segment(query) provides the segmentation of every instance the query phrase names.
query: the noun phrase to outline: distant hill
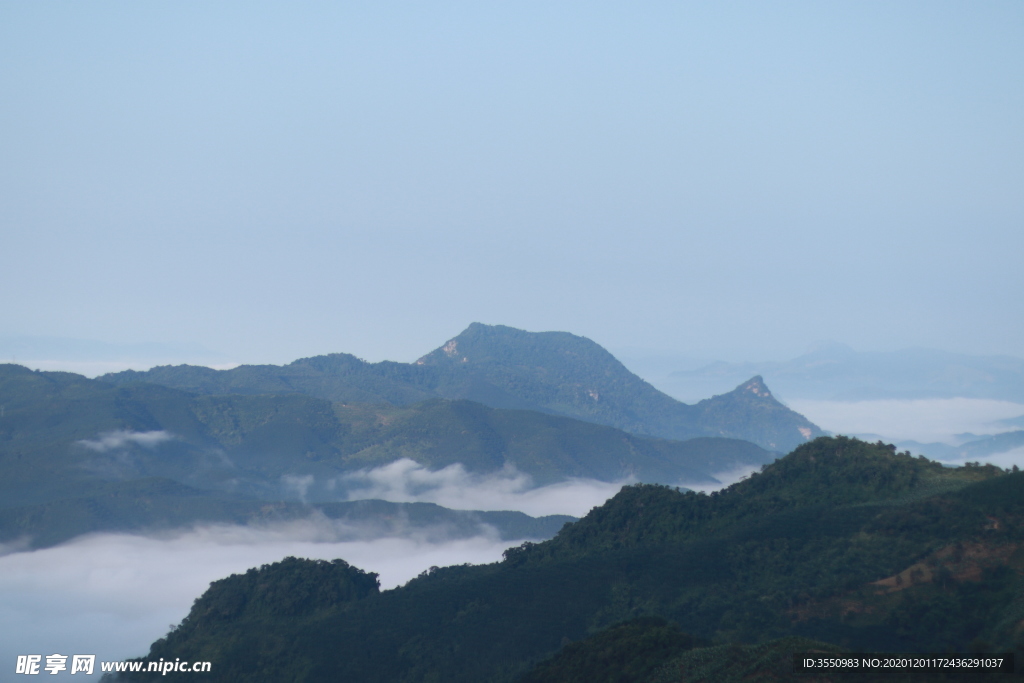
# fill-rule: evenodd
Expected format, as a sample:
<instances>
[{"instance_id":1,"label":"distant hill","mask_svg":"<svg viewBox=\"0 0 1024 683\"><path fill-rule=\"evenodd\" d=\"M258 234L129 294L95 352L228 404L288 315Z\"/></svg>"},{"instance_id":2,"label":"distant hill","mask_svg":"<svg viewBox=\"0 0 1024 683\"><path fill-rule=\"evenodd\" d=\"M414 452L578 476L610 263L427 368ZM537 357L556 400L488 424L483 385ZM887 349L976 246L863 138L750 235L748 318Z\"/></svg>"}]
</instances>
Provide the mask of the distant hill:
<instances>
[{"instance_id":1,"label":"distant hill","mask_svg":"<svg viewBox=\"0 0 1024 683\"><path fill-rule=\"evenodd\" d=\"M144 381L202 394L238 394L301 393L338 402L387 403L403 407L430 398L467 399L496 408L536 410L610 426L630 433L679 440L708 436L747 440L771 451L785 452L823 433L819 428L777 401L758 376L733 391L693 405L682 404L631 373L609 353L591 340L563 332L532 333L508 327L474 323L459 335L412 364L386 362L371 364L344 353L298 360L286 366L244 366L222 371L192 366L163 366L144 372L129 371L102 376L101 380L120 385Z\"/></svg>"},{"instance_id":2,"label":"distant hill","mask_svg":"<svg viewBox=\"0 0 1024 683\"><path fill-rule=\"evenodd\" d=\"M189 487L272 500L332 501L346 495L346 474L408 458L434 471L457 463L471 474L495 473L510 465L542 485L575 476L617 482L632 476L640 481L714 483L713 472L760 466L776 456L746 441L705 437L683 442L637 436L606 426L535 411L493 409L472 401L433 399L408 406L342 404L298 393L254 395L196 395L154 384L135 383L118 386L68 373L33 372L16 365L0 365L0 498L6 506L31 505L66 498L80 498L102 482L120 482L154 477L172 480Z\"/></svg>"},{"instance_id":3,"label":"distant hill","mask_svg":"<svg viewBox=\"0 0 1024 683\"><path fill-rule=\"evenodd\" d=\"M51 371L69 371L90 376L119 371L129 368L148 368L158 364L179 363L204 364L227 366L234 365L229 357L196 344L139 343L131 344L116 344L90 340L56 337L34 336L0 336L0 361L20 364L35 369Z\"/></svg>"},{"instance_id":4,"label":"distant hill","mask_svg":"<svg viewBox=\"0 0 1024 683\"><path fill-rule=\"evenodd\" d=\"M536 518L517 511L484 511L452 510L429 503L396 503L379 500L364 500L311 504L289 501L266 501L191 488L167 479L145 478L119 482L108 482L91 487L88 494L39 504L0 508L0 543L11 549L35 549L54 546L84 534L100 532L142 534L184 529L203 524L229 524L262 526L302 521L316 525L319 537L339 541L362 540L415 535L420 538L435 536L440 540L476 537L496 532L502 540L549 539L566 523L576 519L565 515L550 515Z\"/></svg>"},{"instance_id":5,"label":"distant hill","mask_svg":"<svg viewBox=\"0 0 1024 683\"><path fill-rule=\"evenodd\" d=\"M938 398L964 397L1004 400L1024 403L1024 359L1007 356L975 356L921 348L907 349L891 352L858 352L843 344L825 343L794 359L782 362L712 363L700 368L676 371L656 383L672 395L691 396L694 391L718 393L753 375L762 375L779 395L787 399L852 400Z\"/></svg>"},{"instance_id":6,"label":"distant hill","mask_svg":"<svg viewBox=\"0 0 1024 683\"><path fill-rule=\"evenodd\" d=\"M955 446L943 443L922 443L913 441L899 442L900 448L905 448L914 453L919 453L927 457L941 460L960 461L981 460L991 456L1024 447L1024 430L1017 430L1010 432L1005 432L988 436L976 436Z\"/></svg>"},{"instance_id":7,"label":"distant hill","mask_svg":"<svg viewBox=\"0 0 1024 683\"><path fill-rule=\"evenodd\" d=\"M344 466L348 469L383 465L402 454L435 469L460 463L472 472L493 472L509 464L530 475L537 484L551 483L571 477L618 481L631 477L646 482L706 484L715 482L714 474L758 466L773 461L776 455L749 442L734 439L703 437L680 441L642 437L603 425L532 411L494 409L473 401L435 399L404 407L356 405L335 406L339 419L350 427Z\"/></svg>"},{"instance_id":8,"label":"distant hill","mask_svg":"<svg viewBox=\"0 0 1024 683\"><path fill-rule=\"evenodd\" d=\"M633 671L640 681L708 680L787 680L784 658L805 647L830 652L1024 652L1024 638L1018 625L1024 617L1024 474L991 467L948 468L885 446L839 437L817 439L723 492L709 496L648 485L630 486L549 541L508 549L503 563L433 569L398 589L301 602L324 584L316 576L336 570L340 587L353 580L351 568L299 560L270 565L214 583L181 624L151 646L148 660L214 661L216 681L358 681L366 683L436 680L454 683L571 680L601 656L619 673ZM275 596L296 595L296 603L279 601ZM131 680L164 680L158 676L137 676Z\"/></svg>"}]
</instances>

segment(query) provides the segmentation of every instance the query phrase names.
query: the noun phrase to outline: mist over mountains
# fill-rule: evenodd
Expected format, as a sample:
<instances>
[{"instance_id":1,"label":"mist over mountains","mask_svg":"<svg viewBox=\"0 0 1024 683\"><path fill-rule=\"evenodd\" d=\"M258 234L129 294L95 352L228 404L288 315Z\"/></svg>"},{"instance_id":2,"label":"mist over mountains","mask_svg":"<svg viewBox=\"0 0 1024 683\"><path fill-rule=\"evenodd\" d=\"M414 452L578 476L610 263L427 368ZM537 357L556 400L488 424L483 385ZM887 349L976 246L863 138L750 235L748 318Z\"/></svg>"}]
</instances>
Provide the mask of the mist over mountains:
<instances>
[{"instance_id":1,"label":"mist over mountains","mask_svg":"<svg viewBox=\"0 0 1024 683\"><path fill-rule=\"evenodd\" d=\"M625 362L664 391L679 398L722 393L752 374L761 374L789 406L833 432L858 436L865 439L890 441L917 454L956 464L984 458L1007 466L1023 457L1010 452L1022 447L1019 430L1024 424L1024 360L1009 356L976 356L915 347L891 352L858 352L846 345L833 342L820 342L799 357L784 362L711 362L633 349L624 350Z\"/></svg>"},{"instance_id":2,"label":"mist over mountains","mask_svg":"<svg viewBox=\"0 0 1024 683\"><path fill-rule=\"evenodd\" d=\"M823 433L819 428L777 401L759 377L748 381L731 392L688 405L669 397L632 373L602 347L588 339L563 332L532 333L508 327L474 323L456 337L412 364L390 362L368 363L345 353L301 359L285 366L245 366L219 371L191 366L158 367L145 372L128 371L102 376L103 381L118 384L150 382L202 394L302 393L338 402L365 402L407 405L430 398L466 399L496 408L531 410L557 414L615 427L636 434L679 440L707 436L747 440L769 450L785 452Z\"/></svg>"},{"instance_id":3,"label":"mist over mountains","mask_svg":"<svg viewBox=\"0 0 1024 683\"><path fill-rule=\"evenodd\" d=\"M559 486L566 485L565 509L574 509L607 484L640 480L712 488L722 485L716 475L751 471L777 458L779 446L809 439L821 430L775 401L758 377L730 393L692 406L675 401L634 376L596 343L567 333L534 333L476 324L415 364L366 363L344 353L303 359L286 366L245 366L221 371L195 366L158 367L146 372L123 372L93 380L70 373L32 371L17 365L0 365L0 493L0 542L46 546L97 530L142 532L213 522L252 524L294 520L309 514L367 524L374 515L402 515L415 525L445 524L464 535L486 523L504 537L549 537L567 517L549 519ZM353 499L384 498L396 504L428 501L467 510L489 510L517 496L543 517L536 519L411 508L338 507ZM523 496L538 488L530 502Z\"/></svg>"},{"instance_id":4,"label":"mist over mountains","mask_svg":"<svg viewBox=\"0 0 1024 683\"><path fill-rule=\"evenodd\" d=\"M776 400L759 375L731 391L690 405L676 401L627 370L616 358L591 340L564 332L537 333L476 323L414 363L369 363L342 353L301 359L284 366L241 366L227 370L185 365L115 373L92 380L68 373L39 373L8 364L0 372L0 431L8 457L2 461L5 502L0 541L12 542L26 536L48 545L87 531L146 528L206 521L259 522L261 501L280 501L279 519L295 519L305 508L376 496L399 504L425 501L467 510L495 510L485 504L573 480L611 483L637 481L715 488L723 474L746 472L771 462L779 453L822 434L820 429ZM900 445L941 459L967 461L1022 446L1018 431L966 440L959 446L905 442ZM848 349L828 345L791 364L790 375L833 372L842 358L858 357ZM543 516L554 511L540 499L533 507ZM461 495L460 491L490 491L489 495ZM341 514L317 508L329 517Z\"/></svg>"}]
</instances>

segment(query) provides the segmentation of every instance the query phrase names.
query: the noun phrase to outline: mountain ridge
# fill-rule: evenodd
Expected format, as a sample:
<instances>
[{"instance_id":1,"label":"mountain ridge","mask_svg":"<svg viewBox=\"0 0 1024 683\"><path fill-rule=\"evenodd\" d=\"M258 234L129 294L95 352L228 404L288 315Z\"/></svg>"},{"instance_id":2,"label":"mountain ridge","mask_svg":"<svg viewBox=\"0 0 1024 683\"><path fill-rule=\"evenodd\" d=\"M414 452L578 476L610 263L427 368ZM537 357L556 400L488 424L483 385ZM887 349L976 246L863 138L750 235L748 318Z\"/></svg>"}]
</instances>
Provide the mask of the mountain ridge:
<instances>
[{"instance_id":1,"label":"mountain ridge","mask_svg":"<svg viewBox=\"0 0 1024 683\"><path fill-rule=\"evenodd\" d=\"M580 477L615 483L627 479L717 485L711 472L757 467L776 458L774 454L746 441L705 437L681 442L633 435L614 428L547 413L493 408L466 400L432 399L404 407L381 404L341 404L299 393L198 395L155 384L114 385L69 373L38 372L14 365L0 365L0 508L39 505L62 499L79 499L111 483L158 477L206 491L261 499L324 503L362 494L360 474L407 458L427 472L458 466L448 474L469 479L499 475L510 467L531 478L532 487Z\"/></svg>"},{"instance_id":2,"label":"mountain ridge","mask_svg":"<svg viewBox=\"0 0 1024 683\"><path fill-rule=\"evenodd\" d=\"M751 441L769 450L785 452L823 433L820 428L777 401L758 378L759 392L750 392L750 379L731 392L690 405L677 401L630 372L614 356L593 341L565 332L528 332L505 326L473 323L465 330L413 363L368 363L346 353L299 359L285 366L241 366L227 371L190 366L161 366L145 372L129 371L101 376L99 380L117 384L151 382L198 393L302 393L339 402L382 402L402 406L431 398L468 399L496 408L525 409L562 415L618 428L631 433L679 440L703 436L718 436Z\"/></svg>"}]
</instances>

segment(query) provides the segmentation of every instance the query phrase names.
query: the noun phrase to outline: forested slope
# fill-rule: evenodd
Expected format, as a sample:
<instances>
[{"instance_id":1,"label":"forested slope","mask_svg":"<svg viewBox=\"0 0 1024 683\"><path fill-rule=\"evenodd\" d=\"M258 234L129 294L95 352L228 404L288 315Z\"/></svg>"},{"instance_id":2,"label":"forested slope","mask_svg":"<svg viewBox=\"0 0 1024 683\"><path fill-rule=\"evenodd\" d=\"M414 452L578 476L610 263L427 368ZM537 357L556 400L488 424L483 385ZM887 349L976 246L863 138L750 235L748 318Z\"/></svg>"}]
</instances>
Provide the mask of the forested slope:
<instances>
[{"instance_id":1,"label":"forested slope","mask_svg":"<svg viewBox=\"0 0 1024 683\"><path fill-rule=\"evenodd\" d=\"M720 494L708 496L647 485L629 487L548 542L511 548L502 564L438 568L401 588L272 620L256 615L208 618L195 612L177 629L153 645L150 657L213 661L218 681L512 681L561 648L629 619L660 616L694 638L717 643L759 643L792 636L809 637L842 648L879 651L949 651L1021 649L1019 625L1024 616L1022 573L1024 538L1024 474L974 466L953 469L895 452L894 448L841 438L820 438ZM246 653L277 652L272 676Z\"/></svg>"}]
</instances>

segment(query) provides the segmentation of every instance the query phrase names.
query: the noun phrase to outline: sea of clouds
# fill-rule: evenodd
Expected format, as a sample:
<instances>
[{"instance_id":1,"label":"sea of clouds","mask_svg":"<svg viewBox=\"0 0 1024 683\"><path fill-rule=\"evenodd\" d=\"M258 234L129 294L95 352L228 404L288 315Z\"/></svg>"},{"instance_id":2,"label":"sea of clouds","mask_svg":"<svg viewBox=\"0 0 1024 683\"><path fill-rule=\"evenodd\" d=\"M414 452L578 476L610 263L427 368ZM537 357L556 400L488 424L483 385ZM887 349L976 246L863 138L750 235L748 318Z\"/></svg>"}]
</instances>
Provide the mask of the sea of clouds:
<instances>
[{"instance_id":1,"label":"sea of clouds","mask_svg":"<svg viewBox=\"0 0 1024 683\"><path fill-rule=\"evenodd\" d=\"M193 601L215 580L292 555L317 559L341 558L357 567L379 574L382 590L398 587L430 567L465 563L480 564L500 561L504 550L531 538L502 541L494 530L482 525L479 536L451 539L444 528L410 529L396 536L372 539L358 527L315 515L310 519L263 526L208 525L163 535L91 534L53 548L31 551L15 546L0 549L0 623L9 625L7 638L0 643L0 660L13 668L18 654L96 654L98 661L144 656L150 643L162 636L186 615ZM469 473L460 464L432 472L411 460L403 460L353 474L343 483L351 499L376 498L398 502L431 502L455 509L518 510L534 516L561 514L582 516L614 495L625 482L611 483L580 478L534 489L528 476L512 468L486 475ZM723 485L750 473L744 470L722 474ZM304 490L313 482L303 478L290 484ZM73 680L90 680L80 673Z\"/></svg>"},{"instance_id":2,"label":"sea of clouds","mask_svg":"<svg viewBox=\"0 0 1024 683\"><path fill-rule=\"evenodd\" d=\"M493 473L480 474L468 472L461 464L454 464L434 472L410 459L401 459L383 466L352 473L338 480L337 485L345 490L347 499L379 499L394 502L429 502L453 509L480 510L518 510L534 517L555 514L582 516L594 507L602 504L632 480L612 483L588 479L575 479L535 488L530 477L510 466Z\"/></svg>"},{"instance_id":3,"label":"sea of clouds","mask_svg":"<svg viewBox=\"0 0 1024 683\"><path fill-rule=\"evenodd\" d=\"M0 665L13 668L18 654L96 654L98 662L146 655L149 644L180 622L194 601L214 580L293 555L317 559L341 558L353 565L379 574L382 589L398 587L432 566L499 562L505 549L531 539L501 540L494 530L482 524L479 535L471 538L451 538L444 528L411 528L387 538L373 538L361 528L316 515L306 520L260 526L210 525L157 536L95 533L52 548L29 551L15 544L0 548L0 622L7 626L7 636L0 644ZM386 466L353 474L346 484L349 499L377 498L399 502L431 502L457 509L518 510L533 515L560 514L583 515L615 494L622 485L590 480L574 480L532 489L529 477L511 468L489 475L470 474L458 465L434 472L406 459ZM93 444L95 448L112 447L129 437L113 433ZM289 483L302 492L314 482L299 477ZM90 680L77 673L72 680ZM54 678L70 675L66 670Z\"/></svg>"}]
</instances>

